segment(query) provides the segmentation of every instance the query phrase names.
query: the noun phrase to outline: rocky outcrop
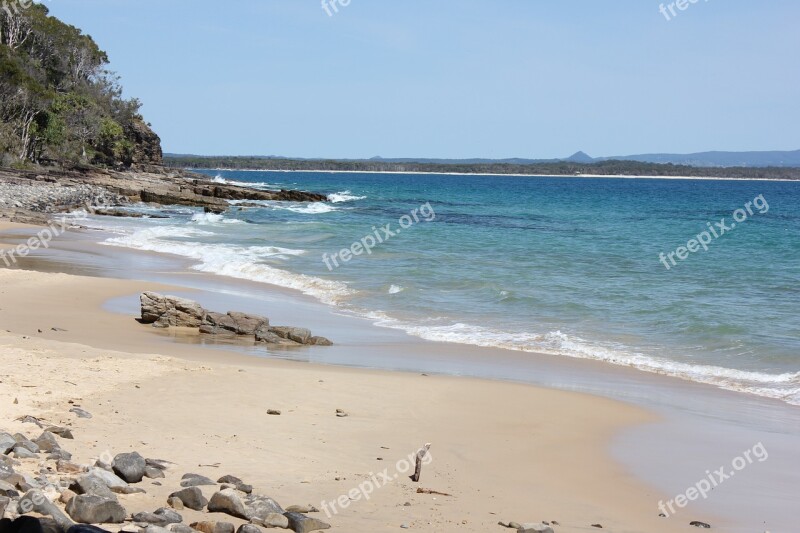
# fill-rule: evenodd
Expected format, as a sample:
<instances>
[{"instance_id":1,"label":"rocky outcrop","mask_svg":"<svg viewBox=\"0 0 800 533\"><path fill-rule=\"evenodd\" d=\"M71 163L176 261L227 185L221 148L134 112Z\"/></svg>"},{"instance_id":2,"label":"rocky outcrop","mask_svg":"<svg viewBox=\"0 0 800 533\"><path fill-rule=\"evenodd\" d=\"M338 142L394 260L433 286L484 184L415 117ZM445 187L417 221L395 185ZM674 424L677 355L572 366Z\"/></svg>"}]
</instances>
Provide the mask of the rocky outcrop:
<instances>
[{"instance_id":1,"label":"rocky outcrop","mask_svg":"<svg viewBox=\"0 0 800 533\"><path fill-rule=\"evenodd\" d=\"M145 292L140 295L141 313L140 322L158 327L182 327L199 328L200 333L210 335L226 335L252 337L258 342L275 345L290 346L312 345L321 346L330 346L334 343L325 337L313 336L310 329L286 326L271 326L268 318L256 315L232 311L224 314L206 310L196 302L173 296L168 296L152 292Z\"/></svg>"},{"instance_id":2,"label":"rocky outcrop","mask_svg":"<svg viewBox=\"0 0 800 533\"><path fill-rule=\"evenodd\" d=\"M134 144L131 156L130 164L135 167L140 167L161 166L163 155L160 137L146 124L140 120L135 120L125 124L124 129L124 133L126 138Z\"/></svg>"},{"instance_id":3,"label":"rocky outcrop","mask_svg":"<svg viewBox=\"0 0 800 533\"><path fill-rule=\"evenodd\" d=\"M131 203L146 202L168 205L179 205L201 207L211 212L222 213L231 207L230 200L252 201L327 202L327 196L317 193L292 190L259 190L232 184L217 183L206 176L178 170L169 170L159 167L147 168L138 172L123 172L93 168L84 168L79 170L59 169L42 169L35 171L0 169L0 215L20 222L41 223L47 220L46 214L60 213L83 208L99 214L118 216L122 214L117 208Z\"/></svg>"},{"instance_id":4,"label":"rocky outcrop","mask_svg":"<svg viewBox=\"0 0 800 533\"><path fill-rule=\"evenodd\" d=\"M203 324L207 312L197 303L183 298L172 296L166 296L151 292L145 292L140 295L141 315L141 323L152 324L157 327L183 327L198 328Z\"/></svg>"}]
</instances>

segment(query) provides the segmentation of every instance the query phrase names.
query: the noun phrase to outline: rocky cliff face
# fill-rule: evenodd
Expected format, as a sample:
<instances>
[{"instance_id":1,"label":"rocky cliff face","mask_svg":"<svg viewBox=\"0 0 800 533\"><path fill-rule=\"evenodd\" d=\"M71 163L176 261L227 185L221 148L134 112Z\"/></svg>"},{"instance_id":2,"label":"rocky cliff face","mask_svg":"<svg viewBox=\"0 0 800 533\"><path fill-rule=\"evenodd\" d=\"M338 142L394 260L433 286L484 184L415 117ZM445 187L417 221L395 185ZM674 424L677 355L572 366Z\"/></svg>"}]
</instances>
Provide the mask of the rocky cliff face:
<instances>
[{"instance_id":1,"label":"rocky cliff face","mask_svg":"<svg viewBox=\"0 0 800 533\"><path fill-rule=\"evenodd\" d=\"M132 121L125 129L125 135L127 139L134 143L134 149L132 161L132 167L143 168L161 165L163 156L160 138L149 126L142 121Z\"/></svg>"}]
</instances>

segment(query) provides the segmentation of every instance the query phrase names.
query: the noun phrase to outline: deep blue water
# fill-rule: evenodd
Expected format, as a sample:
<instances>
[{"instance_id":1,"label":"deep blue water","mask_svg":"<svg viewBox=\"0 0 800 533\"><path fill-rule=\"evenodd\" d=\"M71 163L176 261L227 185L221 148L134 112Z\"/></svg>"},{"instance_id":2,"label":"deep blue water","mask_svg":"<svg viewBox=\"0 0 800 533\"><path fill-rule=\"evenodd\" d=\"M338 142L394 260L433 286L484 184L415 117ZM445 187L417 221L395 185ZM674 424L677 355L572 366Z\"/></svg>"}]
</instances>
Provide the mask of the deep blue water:
<instances>
[{"instance_id":1,"label":"deep blue water","mask_svg":"<svg viewBox=\"0 0 800 533\"><path fill-rule=\"evenodd\" d=\"M329 303L431 340L494 346L604 360L800 403L800 183L765 181L724 181L389 174L208 171L210 175L259 187L299 188L333 194L331 202L316 204L266 203L256 207L235 206L222 217L173 208L170 220L117 220L103 223L122 234L111 243L193 257L199 270L294 287ZM708 250L687 251L682 261L674 251L705 230ZM340 250L361 251L355 242L370 245L377 232L385 242L344 262ZM387 225L394 234L387 239L381 228ZM719 236L721 220L731 229ZM669 271L658 257L663 252Z\"/></svg>"}]
</instances>

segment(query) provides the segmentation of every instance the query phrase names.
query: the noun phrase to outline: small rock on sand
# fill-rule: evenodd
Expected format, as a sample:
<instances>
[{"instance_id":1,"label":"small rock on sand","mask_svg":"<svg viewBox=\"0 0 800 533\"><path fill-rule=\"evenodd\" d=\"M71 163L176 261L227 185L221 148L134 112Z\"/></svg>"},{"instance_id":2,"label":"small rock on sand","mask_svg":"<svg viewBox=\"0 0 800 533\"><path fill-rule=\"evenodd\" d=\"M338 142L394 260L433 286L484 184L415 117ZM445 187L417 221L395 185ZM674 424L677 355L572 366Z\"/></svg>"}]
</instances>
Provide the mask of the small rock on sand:
<instances>
[{"instance_id":1,"label":"small rock on sand","mask_svg":"<svg viewBox=\"0 0 800 533\"><path fill-rule=\"evenodd\" d=\"M190 527L202 533L234 533L235 529L234 525L231 523L225 522L204 521L200 522L195 522L189 525Z\"/></svg>"}]
</instances>

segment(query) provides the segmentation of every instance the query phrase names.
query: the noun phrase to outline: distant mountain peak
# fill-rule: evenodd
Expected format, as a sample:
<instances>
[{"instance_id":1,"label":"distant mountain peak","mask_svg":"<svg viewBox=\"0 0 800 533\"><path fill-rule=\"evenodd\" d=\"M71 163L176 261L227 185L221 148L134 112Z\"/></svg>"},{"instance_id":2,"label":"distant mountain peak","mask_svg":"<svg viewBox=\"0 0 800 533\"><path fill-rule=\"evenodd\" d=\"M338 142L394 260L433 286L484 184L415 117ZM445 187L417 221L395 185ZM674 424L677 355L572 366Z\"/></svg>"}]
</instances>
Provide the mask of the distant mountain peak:
<instances>
[{"instance_id":1,"label":"distant mountain peak","mask_svg":"<svg viewBox=\"0 0 800 533\"><path fill-rule=\"evenodd\" d=\"M574 154L566 159L566 161L578 163L590 163L594 162L594 158L582 151L579 151Z\"/></svg>"}]
</instances>

